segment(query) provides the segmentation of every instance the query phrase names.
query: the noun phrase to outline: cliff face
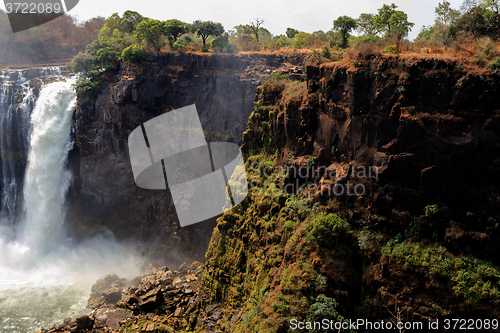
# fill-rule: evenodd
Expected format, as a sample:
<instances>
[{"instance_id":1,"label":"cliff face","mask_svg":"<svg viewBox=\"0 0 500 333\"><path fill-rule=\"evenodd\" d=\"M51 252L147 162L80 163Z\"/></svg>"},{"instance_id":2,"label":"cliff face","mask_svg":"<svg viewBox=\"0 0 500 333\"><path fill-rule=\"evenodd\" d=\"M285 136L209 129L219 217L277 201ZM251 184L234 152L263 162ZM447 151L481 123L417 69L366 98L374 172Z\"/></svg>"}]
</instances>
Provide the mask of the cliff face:
<instances>
[{"instance_id":1,"label":"cliff face","mask_svg":"<svg viewBox=\"0 0 500 333\"><path fill-rule=\"evenodd\" d=\"M287 332L294 328L291 320L344 322L348 320L365 319L370 322L419 321L426 325L428 320L451 318L498 318L500 309L500 274L498 254L500 208L499 193L500 75L483 71L463 70L461 64L452 61L381 56L367 56L347 62L307 66L307 82L296 82L278 74L257 89L254 106L243 135L243 145L250 188L249 197L219 218L211 238L201 281L194 275L173 282L166 278L176 273L163 268L149 272L137 287L140 301L130 293L132 289L112 290L124 300L111 307L112 311L129 311L129 316L121 329L224 332ZM189 282L197 287L180 295L172 286L188 288ZM154 300L154 307L142 309L140 304L148 306ZM156 230L143 223L142 230ZM358 331L368 331L367 327L359 326ZM438 331L444 331L442 319ZM151 197L149 207L155 206Z\"/></svg>"},{"instance_id":2,"label":"cliff face","mask_svg":"<svg viewBox=\"0 0 500 333\"><path fill-rule=\"evenodd\" d=\"M76 144L71 159L75 177L75 183L71 192L70 222L75 236L84 236L94 232L102 232L101 227L106 227L118 237L144 241L151 246L157 256L175 265L191 259L202 260L215 222L211 221L180 229L169 192L142 190L135 185L129 160L127 141L129 133L144 122L167 111L195 103L208 141L213 140L239 142L252 108L256 87L277 68L292 68L303 61L305 56L245 55L166 54L149 60L137 68L123 65L118 72L108 76L98 97L85 103L80 99L77 107L75 128Z\"/></svg>"},{"instance_id":3,"label":"cliff face","mask_svg":"<svg viewBox=\"0 0 500 333\"><path fill-rule=\"evenodd\" d=\"M337 321L347 318L365 318L371 321L388 320L425 321L440 318L466 318L497 317L500 300L500 272L498 255L500 207L499 155L500 151L500 73L463 69L461 64L450 60L424 59L369 55L344 62L307 66L307 83L288 82L285 78L267 83L257 90L255 108L250 117L242 148L246 156L253 195L218 220L207 254L202 287L212 303L223 304L222 319L213 324L209 315L204 318L205 325L226 331L288 331L292 326L289 318L316 322L322 318ZM198 316L192 310L188 316Z\"/></svg>"},{"instance_id":4,"label":"cliff face","mask_svg":"<svg viewBox=\"0 0 500 333\"><path fill-rule=\"evenodd\" d=\"M307 91L304 96L289 97L270 86L264 88L260 93L265 103L274 104L278 99L279 107L270 121L273 132L273 145L277 147L277 163L296 172L289 172L285 182L293 191L310 180L296 173L312 161L318 172L310 177L318 181L319 191L311 194L321 201L336 197L360 214L370 206L388 219L383 225L393 233L403 232L411 217L421 215L426 207L437 205L438 212L432 221L424 220L427 236L446 241L450 247L459 252L467 246L478 257L498 262L498 250L500 211L500 137L500 75L483 72L476 73L462 69L460 64L447 60L388 57L378 57L373 59L356 59L348 64L331 63L307 68ZM340 194L340 185L352 193L357 189L357 195ZM249 131L246 135L250 138L256 131ZM261 122L252 128L259 129Z\"/></svg>"}]
</instances>

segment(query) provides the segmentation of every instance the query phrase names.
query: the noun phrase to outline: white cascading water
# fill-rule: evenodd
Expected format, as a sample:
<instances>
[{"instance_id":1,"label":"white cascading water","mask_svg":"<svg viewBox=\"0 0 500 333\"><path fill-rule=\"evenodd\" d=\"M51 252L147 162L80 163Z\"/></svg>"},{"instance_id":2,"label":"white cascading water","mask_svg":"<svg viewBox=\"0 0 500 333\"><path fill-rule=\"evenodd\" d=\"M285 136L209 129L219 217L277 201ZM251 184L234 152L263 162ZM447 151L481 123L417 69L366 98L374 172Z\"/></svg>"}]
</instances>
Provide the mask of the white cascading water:
<instances>
[{"instance_id":1,"label":"white cascading water","mask_svg":"<svg viewBox=\"0 0 500 333\"><path fill-rule=\"evenodd\" d=\"M28 157L28 164L26 170L24 182L25 218L22 227L22 243L30 245L31 249L37 253L31 253L35 258L45 254L60 246L60 242L64 239L64 205L65 197L71 181L71 174L65 167L69 150L71 149L72 144L69 139L73 112L76 104L76 96L71 89L72 79L65 82L55 82L44 87L37 101L31 117L32 129L30 144L31 148Z\"/></svg>"},{"instance_id":2,"label":"white cascading water","mask_svg":"<svg viewBox=\"0 0 500 333\"><path fill-rule=\"evenodd\" d=\"M64 226L65 209L64 202L72 177L66 166L68 153L73 144L70 139L71 123L76 101L75 95L71 87L75 79L65 79L59 76L59 81L45 85L41 90L31 114L29 104L35 100L25 81L18 81L23 90L24 97L17 107L27 114L32 124L22 124L21 134L26 136L30 146L25 174L23 191L24 203L22 218L15 215L17 195L14 185L9 189L4 186L17 181L10 152L2 152L2 173L4 189L2 199L3 208L0 223L0 333L32 333L61 322L66 317L74 318L91 312L86 306L92 284L105 274L114 273L124 277L133 277L139 275L139 258L134 251L116 242L108 235L76 245L68 237ZM6 115L4 123L0 122L0 130L8 132L9 113L13 106L12 92L4 79L0 92L0 117ZM12 137L1 132L0 148L6 149ZM40 75L47 75L41 71Z\"/></svg>"},{"instance_id":3,"label":"white cascading water","mask_svg":"<svg viewBox=\"0 0 500 333\"><path fill-rule=\"evenodd\" d=\"M2 199L0 205L0 225L5 224L14 224L13 220L16 214L16 206L19 196L20 187L16 175L16 167L15 163L16 153L26 155L29 145L29 136L31 132L30 111L33 109L35 97L22 72L3 72L1 76L2 82L0 86L0 110L4 110L0 114L0 154L2 154ZM16 99L20 92L23 98L19 105L19 112L15 112L14 107ZM15 85L11 81L13 74L17 74L17 79ZM13 129L13 125L21 126L21 128Z\"/></svg>"}]
</instances>

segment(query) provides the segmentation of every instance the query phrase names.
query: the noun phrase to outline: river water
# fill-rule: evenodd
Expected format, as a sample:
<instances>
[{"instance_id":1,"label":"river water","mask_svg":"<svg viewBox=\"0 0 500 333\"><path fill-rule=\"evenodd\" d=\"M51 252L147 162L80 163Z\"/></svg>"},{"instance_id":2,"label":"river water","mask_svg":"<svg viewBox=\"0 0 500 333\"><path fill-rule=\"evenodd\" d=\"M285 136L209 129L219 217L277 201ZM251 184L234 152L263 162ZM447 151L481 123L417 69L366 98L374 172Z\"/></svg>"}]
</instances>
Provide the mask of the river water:
<instances>
[{"instance_id":1,"label":"river water","mask_svg":"<svg viewBox=\"0 0 500 333\"><path fill-rule=\"evenodd\" d=\"M92 312L86 305L92 284L106 274L115 273L122 277L134 277L138 275L141 261L133 249L117 242L108 234L76 244L69 238L65 225L65 198L72 181L72 174L67 168L67 156L73 144L70 138L72 116L77 102L72 86L76 79L60 76L60 69L40 69L40 76L51 75L57 78L55 82L44 85L36 98L22 71L2 73L0 87L0 140L2 195L0 218L0 333L29 333L61 323L66 316L74 318Z\"/></svg>"}]
</instances>

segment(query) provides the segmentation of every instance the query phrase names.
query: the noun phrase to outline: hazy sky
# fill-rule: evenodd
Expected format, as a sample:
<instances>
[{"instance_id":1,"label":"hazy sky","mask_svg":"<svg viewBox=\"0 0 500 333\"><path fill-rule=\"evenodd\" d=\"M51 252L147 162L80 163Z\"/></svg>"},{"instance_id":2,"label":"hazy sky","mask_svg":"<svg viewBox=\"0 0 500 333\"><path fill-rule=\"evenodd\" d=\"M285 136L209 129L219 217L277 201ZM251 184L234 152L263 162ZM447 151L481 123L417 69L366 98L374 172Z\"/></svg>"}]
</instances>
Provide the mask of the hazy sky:
<instances>
[{"instance_id":1,"label":"hazy sky","mask_svg":"<svg viewBox=\"0 0 500 333\"><path fill-rule=\"evenodd\" d=\"M384 4L395 3L399 8L407 13L411 22L416 24L409 36L411 39L415 38L423 25L432 25L435 17L434 9L441 0L376 0L372 1L364 0L264 0L218 0L165 1L151 0L79 0L78 4L70 13L77 15L80 20L86 20L98 15L107 17L116 12L120 14L129 9L139 12L141 15L156 19L163 20L174 18L187 22L191 22L198 19L221 22L227 31L239 24L246 24L255 17L265 19L263 26L275 35L284 34L288 27L311 33L318 30L329 31L332 27L332 22L339 16L346 15L356 18L362 13L374 13ZM453 8L458 9L463 0L449 0ZM0 2L0 7L4 7L4 3Z\"/></svg>"}]
</instances>

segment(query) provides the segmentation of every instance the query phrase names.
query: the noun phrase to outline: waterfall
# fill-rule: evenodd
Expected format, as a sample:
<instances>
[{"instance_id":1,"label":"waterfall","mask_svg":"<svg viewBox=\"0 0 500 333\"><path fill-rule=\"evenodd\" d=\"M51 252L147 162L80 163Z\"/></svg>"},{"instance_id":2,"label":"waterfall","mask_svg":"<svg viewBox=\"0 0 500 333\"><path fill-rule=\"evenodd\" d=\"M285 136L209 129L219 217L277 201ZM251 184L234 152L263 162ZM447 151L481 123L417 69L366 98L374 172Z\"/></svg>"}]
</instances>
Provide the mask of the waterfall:
<instances>
[{"instance_id":1,"label":"waterfall","mask_svg":"<svg viewBox=\"0 0 500 333\"><path fill-rule=\"evenodd\" d=\"M68 153L72 147L70 136L72 117L76 102L76 98L71 86L76 79L61 76L61 68L47 68L45 69L2 72L0 84L0 174L1 178L0 235L0 333L32 333L61 322L66 317L77 317L91 312L86 306L92 284L105 274L114 273L124 277L134 277L140 274L140 259L131 248L115 241L112 235L106 234L87 240L80 244L73 244L65 229L65 198L73 176L66 166ZM53 81L46 84L42 81Z\"/></svg>"},{"instance_id":2,"label":"waterfall","mask_svg":"<svg viewBox=\"0 0 500 333\"><path fill-rule=\"evenodd\" d=\"M19 72L2 72L0 90L0 148L1 170L1 183L0 224L8 224L13 225L14 219L18 213L17 209L21 187L22 173L22 167L25 162L29 145L29 137L31 128L30 117L35 98L32 88L28 84L23 74L20 70Z\"/></svg>"},{"instance_id":3,"label":"waterfall","mask_svg":"<svg viewBox=\"0 0 500 333\"><path fill-rule=\"evenodd\" d=\"M64 238L64 205L65 197L71 181L71 173L65 169L68 153L72 145L70 141L70 132L72 116L76 102L76 97L71 87L75 80L71 79L64 82L57 82L49 84L42 89L31 117L32 130L30 143L31 147L28 157L28 163L25 176L24 189L25 211L26 215L22 231L24 244L29 244L31 248L39 254L47 253L56 247Z\"/></svg>"}]
</instances>

